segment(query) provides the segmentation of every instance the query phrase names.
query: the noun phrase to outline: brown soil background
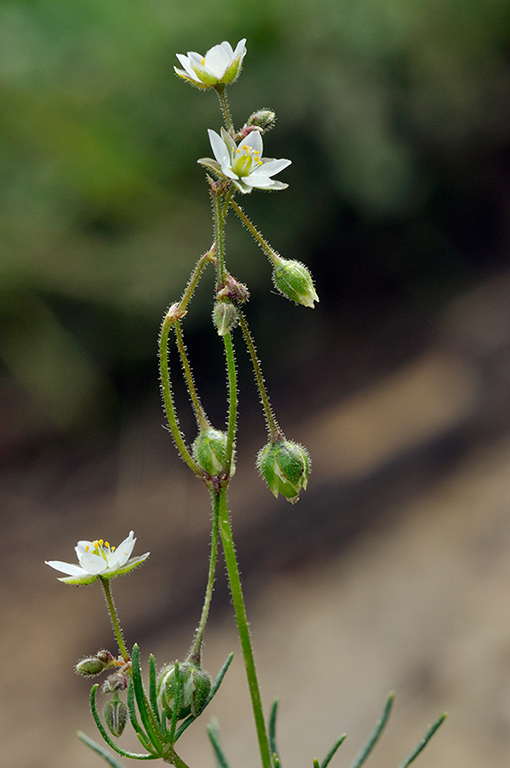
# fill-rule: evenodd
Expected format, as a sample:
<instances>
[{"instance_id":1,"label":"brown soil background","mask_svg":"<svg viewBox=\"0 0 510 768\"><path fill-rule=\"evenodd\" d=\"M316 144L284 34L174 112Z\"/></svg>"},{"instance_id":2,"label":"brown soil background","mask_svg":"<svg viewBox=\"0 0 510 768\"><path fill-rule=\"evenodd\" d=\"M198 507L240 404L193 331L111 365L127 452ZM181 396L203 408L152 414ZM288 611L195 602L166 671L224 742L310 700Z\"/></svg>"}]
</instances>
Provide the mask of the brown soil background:
<instances>
[{"instance_id":1,"label":"brown soil background","mask_svg":"<svg viewBox=\"0 0 510 768\"><path fill-rule=\"evenodd\" d=\"M230 499L265 705L280 697L279 745L285 766L311 766L313 756L321 759L339 734L350 734L333 764L348 766L375 722L389 689L397 692L396 704L388 729L369 765L395 768L443 709L450 717L417 763L425 768L500 768L510 762L510 278L504 275L456 301L438 320L431 343L351 396L315 409L304 403L288 434L307 445L315 463L308 490L296 507L273 499L257 478L250 458L261 444L260 434L240 445L238 468ZM140 642L144 660L153 651L159 664L184 656L190 643L205 583L208 540L208 503L203 491L173 456L168 436L151 419L130 424L120 446L78 458L52 456L2 478L1 643L2 655L0 737L2 765L20 768L87 768L102 764L74 735L79 728L96 737L87 703L89 684L71 673L75 660L113 642L97 585L79 590L62 586L43 563L44 559L71 559L75 540L102 536L117 542L133 527L138 537L136 552L152 551L150 559L138 573L115 583L115 592L128 643ZM227 593L220 567L203 662L214 675L231 649L237 653L232 667L207 715L183 739L180 752L191 768L214 765L205 734L205 723L214 715L220 722L224 747L232 766L258 766L249 701Z\"/></svg>"}]
</instances>

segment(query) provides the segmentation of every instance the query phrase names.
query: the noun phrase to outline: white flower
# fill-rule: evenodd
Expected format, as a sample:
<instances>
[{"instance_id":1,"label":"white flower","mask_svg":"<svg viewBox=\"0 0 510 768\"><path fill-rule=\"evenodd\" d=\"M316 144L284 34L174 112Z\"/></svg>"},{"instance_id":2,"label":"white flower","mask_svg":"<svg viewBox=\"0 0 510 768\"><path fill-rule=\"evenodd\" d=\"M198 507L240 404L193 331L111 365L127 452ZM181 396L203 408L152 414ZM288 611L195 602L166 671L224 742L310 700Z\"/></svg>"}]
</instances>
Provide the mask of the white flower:
<instances>
[{"instance_id":1,"label":"white flower","mask_svg":"<svg viewBox=\"0 0 510 768\"><path fill-rule=\"evenodd\" d=\"M47 565L67 575L59 580L65 583L76 585L82 585L91 583L100 577L109 579L128 572L141 563L148 557L149 553L130 559L136 540L132 530L128 537L116 548L101 539L93 541L79 541L75 549L79 565L67 563L60 561L45 561Z\"/></svg>"},{"instance_id":2,"label":"white flower","mask_svg":"<svg viewBox=\"0 0 510 768\"><path fill-rule=\"evenodd\" d=\"M209 158L202 158L198 162L212 170L219 175L230 179L238 190L245 194L251 192L253 188L267 189L272 190L285 189L288 185L270 178L291 164L291 160L262 158L263 143L260 131L254 130L241 140L237 146L226 130L221 128L221 136L212 130L208 130L211 145L216 161Z\"/></svg>"},{"instance_id":3,"label":"white flower","mask_svg":"<svg viewBox=\"0 0 510 768\"><path fill-rule=\"evenodd\" d=\"M229 43L225 41L207 51L204 57L195 52L188 52L187 55L176 54L183 69L174 68L177 75L194 85L202 89L230 84L236 80L241 70L242 61L246 53L246 39L242 39L237 45L235 51Z\"/></svg>"}]
</instances>

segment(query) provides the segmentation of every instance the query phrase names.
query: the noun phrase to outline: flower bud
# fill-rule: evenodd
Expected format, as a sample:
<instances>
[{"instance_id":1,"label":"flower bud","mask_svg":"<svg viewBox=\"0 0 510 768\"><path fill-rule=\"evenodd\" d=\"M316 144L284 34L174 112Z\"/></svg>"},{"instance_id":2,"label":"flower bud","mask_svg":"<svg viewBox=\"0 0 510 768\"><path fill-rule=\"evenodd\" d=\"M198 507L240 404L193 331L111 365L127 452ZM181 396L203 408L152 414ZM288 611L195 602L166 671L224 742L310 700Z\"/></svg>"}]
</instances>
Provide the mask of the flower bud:
<instances>
[{"instance_id":1,"label":"flower bud","mask_svg":"<svg viewBox=\"0 0 510 768\"><path fill-rule=\"evenodd\" d=\"M285 260L278 256L273 274L273 280L276 287L281 293L291 300L307 307L314 308L314 302L319 301L318 295L315 290L310 272L304 265L297 261Z\"/></svg>"},{"instance_id":2,"label":"flower bud","mask_svg":"<svg viewBox=\"0 0 510 768\"><path fill-rule=\"evenodd\" d=\"M112 693L116 691L123 690L127 689L128 685L128 681L125 675L120 672L116 672L108 677L104 682L101 691L103 693Z\"/></svg>"},{"instance_id":3,"label":"flower bud","mask_svg":"<svg viewBox=\"0 0 510 768\"><path fill-rule=\"evenodd\" d=\"M216 295L217 300L229 299L236 305L245 304L249 297L249 292L247 286L235 279L229 274L227 274L223 285L217 292Z\"/></svg>"},{"instance_id":4,"label":"flower bud","mask_svg":"<svg viewBox=\"0 0 510 768\"><path fill-rule=\"evenodd\" d=\"M257 467L276 498L281 492L292 504L297 501L301 490L307 487L310 464L308 453L304 447L296 443L284 439L277 442L270 443L260 450L257 457Z\"/></svg>"},{"instance_id":5,"label":"flower bud","mask_svg":"<svg viewBox=\"0 0 510 768\"><path fill-rule=\"evenodd\" d=\"M181 664L175 663L164 668L158 681L157 690L158 703L164 709L168 719L172 718L174 710L177 706L177 720L183 719L190 715L196 716L208 699L212 685L211 676L200 667L190 662L185 662Z\"/></svg>"},{"instance_id":6,"label":"flower bud","mask_svg":"<svg viewBox=\"0 0 510 768\"><path fill-rule=\"evenodd\" d=\"M238 311L231 301L220 301L215 302L213 310L213 322L217 331L220 336L224 336L232 330L237 325L239 318Z\"/></svg>"},{"instance_id":7,"label":"flower bud","mask_svg":"<svg viewBox=\"0 0 510 768\"><path fill-rule=\"evenodd\" d=\"M103 716L108 728L113 735L113 736L118 737L123 733L127 720L128 713L126 704L118 699L118 696L106 704L103 710Z\"/></svg>"},{"instance_id":8,"label":"flower bud","mask_svg":"<svg viewBox=\"0 0 510 768\"><path fill-rule=\"evenodd\" d=\"M210 427L200 431L191 448L193 457L197 463L206 473L212 477L220 475L223 470L226 456L227 440L227 433ZM232 460L230 474L233 475L235 470L233 458Z\"/></svg>"},{"instance_id":9,"label":"flower bud","mask_svg":"<svg viewBox=\"0 0 510 768\"><path fill-rule=\"evenodd\" d=\"M85 677L94 677L98 675L102 672L109 666L109 662L113 660L113 656L106 651L101 651L95 656L85 658L79 661L75 666L76 673Z\"/></svg>"},{"instance_id":10,"label":"flower bud","mask_svg":"<svg viewBox=\"0 0 510 768\"><path fill-rule=\"evenodd\" d=\"M276 115L274 111L267 109L263 109L253 112L249 118L246 125L249 127L253 126L261 129L262 132L269 130L275 125L276 119Z\"/></svg>"}]
</instances>

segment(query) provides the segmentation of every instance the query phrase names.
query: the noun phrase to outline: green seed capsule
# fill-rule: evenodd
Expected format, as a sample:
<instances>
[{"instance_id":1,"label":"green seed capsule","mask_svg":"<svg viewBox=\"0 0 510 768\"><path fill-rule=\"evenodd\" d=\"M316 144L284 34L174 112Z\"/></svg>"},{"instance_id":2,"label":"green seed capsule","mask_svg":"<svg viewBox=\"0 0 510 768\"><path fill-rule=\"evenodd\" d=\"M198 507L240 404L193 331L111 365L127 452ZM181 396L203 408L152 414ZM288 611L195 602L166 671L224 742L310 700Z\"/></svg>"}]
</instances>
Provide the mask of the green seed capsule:
<instances>
[{"instance_id":1,"label":"green seed capsule","mask_svg":"<svg viewBox=\"0 0 510 768\"><path fill-rule=\"evenodd\" d=\"M157 690L158 703L164 710L168 719L172 718L174 710L177 706L177 720L183 719L190 715L196 716L209 697L212 685L210 675L200 667L190 662L184 662L180 664L176 662L164 668L158 681Z\"/></svg>"},{"instance_id":2,"label":"green seed capsule","mask_svg":"<svg viewBox=\"0 0 510 768\"><path fill-rule=\"evenodd\" d=\"M127 720L128 713L126 704L117 698L116 698L106 704L103 710L103 716L108 728L114 737L118 737L123 733Z\"/></svg>"},{"instance_id":3,"label":"green seed capsule","mask_svg":"<svg viewBox=\"0 0 510 768\"><path fill-rule=\"evenodd\" d=\"M278 257L273 274L273 280L276 287L281 293L291 300L307 307L314 308L314 302L320 301L315 290L310 272L304 265L297 261L289 261Z\"/></svg>"},{"instance_id":4,"label":"green seed capsule","mask_svg":"<svg viewBox=\"0 0 510 768\"><path fill-rule=\"evenodd\" d=\"M270 443L260 450L257 459L257 467L276 498L281 493L293 504L297 501L301 490L307 487L310 464L308 453L304 447L296 443L284 439L278 442Z\"/></svg>"},{"instance_id":5,"label":"green seed capsule","mask_svg":"<svg viewBox=\"0 0 510 768\"><path fill-rule=\"evenodd\" d=\"M197 463L206 473L212 477L220 475L223 470L226 456L227 440L227 433L210 427L201 431L193 444L192 449L193 457ZM231 470L233 476L235 468L232 459Z\"/></svg>"}]
</instances>

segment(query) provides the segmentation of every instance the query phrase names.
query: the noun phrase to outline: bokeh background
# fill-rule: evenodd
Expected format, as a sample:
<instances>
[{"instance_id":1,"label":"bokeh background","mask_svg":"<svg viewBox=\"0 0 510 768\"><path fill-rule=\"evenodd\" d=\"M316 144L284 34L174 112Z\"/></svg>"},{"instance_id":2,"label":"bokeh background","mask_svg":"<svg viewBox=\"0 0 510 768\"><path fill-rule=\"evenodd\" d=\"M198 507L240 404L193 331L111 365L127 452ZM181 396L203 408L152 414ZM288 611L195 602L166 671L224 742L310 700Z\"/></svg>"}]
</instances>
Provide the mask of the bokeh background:
<instances>
[{"instance_id":1,"label":"bokeh background","mask_svg":"<svg viewBox=\"0 0 510 768\"><path fill-rule=\"evenodd\" d=\"M423 766L502 766L510 753L510 263L510 63L510 4L504 0L265 0L249 7L233 0L184 4L175 0L1 0L0 9L0 456L2 643L1 749L3 765L24 768L84 768L100 762L75 739L77 727L93 733L87 706L88 684L70 674L73 661L109 643L109 627L96 589L73 591L58 584L43 559L71 559L75 540L100 536L119 542L132 527L151 559L138 574L118 583L117 597L127 636L163 662L185 655L200 608L208 538L208 500L180 463L162 423L157 377L156 339L165 307L179 296L194 262L212 241L208 193L197 158L210 153L205 129L221 125L214 95L193 90L173 76L175 54L247 37L248 52L241 80L229 91L234 119L239 126L256 107L275 108L279 121L264 143L268 156L292 158L282 195L257 193L242 201L248 213L282 256L303 260L315 274L321 301L313 313L275 296L266 259L233 216L228 225L229 267L251 290L248 314L278 417L289 436L308 445L315 465L308 490L296 508L273 499L257 477L252 458L266 438L246 354L239 349L241 404L238 472L231 499L265 697L280 695L282 752L289 764L310 765L344 729L350 733L343 760L352 759L392 687L398 691L396 715L380 752L378 766L395 766L439 712L448 707L451 720L421 759ZM204 278L184 327L203 401L218 427L224 419L224 362L210 324L211 282ZM258 765L242 671L239 659L216 706L232 765ZM236 643L228 597L220 572L204 661L213 672ZM182 751L192 765L213 765L203 730L198 725ZM194 427L182 392L183 425L192 440Z\"/></svg>"}]
</instances>

